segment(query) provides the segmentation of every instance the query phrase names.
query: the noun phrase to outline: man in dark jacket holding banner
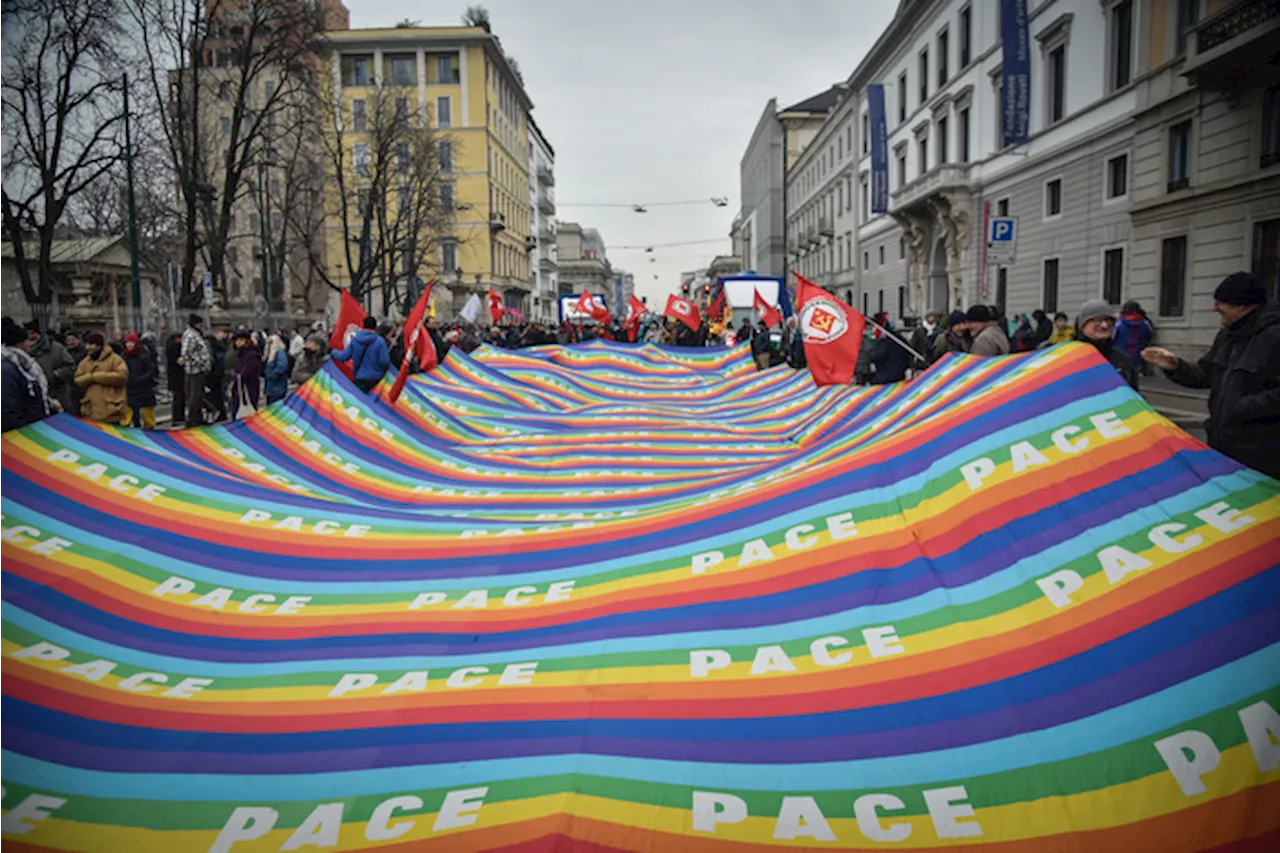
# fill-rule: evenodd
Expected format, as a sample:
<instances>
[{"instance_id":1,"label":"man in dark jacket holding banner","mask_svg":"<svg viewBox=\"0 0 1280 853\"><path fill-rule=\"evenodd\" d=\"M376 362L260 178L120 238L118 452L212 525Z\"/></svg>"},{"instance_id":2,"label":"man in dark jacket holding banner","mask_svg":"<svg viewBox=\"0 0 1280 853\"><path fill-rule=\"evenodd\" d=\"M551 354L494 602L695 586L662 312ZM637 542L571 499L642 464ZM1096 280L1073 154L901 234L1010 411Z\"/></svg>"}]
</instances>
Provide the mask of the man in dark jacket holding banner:
<instances>
[{"instance_id":1,"label":"man in dark jacket holding banner","mask_svg":"<svg viewBox=\"0 0 1280 853\"><path fill-rule=\"evenodd\" d=\"M390 358L386 342L377 332L377 321L371 317L366 317L363 322L363 330L354 336L349 345L332 353L331 357L336 362L351 362L355 384L366 393L371 392L385 374L390 365Z\"/></svg>"}]
</instances>

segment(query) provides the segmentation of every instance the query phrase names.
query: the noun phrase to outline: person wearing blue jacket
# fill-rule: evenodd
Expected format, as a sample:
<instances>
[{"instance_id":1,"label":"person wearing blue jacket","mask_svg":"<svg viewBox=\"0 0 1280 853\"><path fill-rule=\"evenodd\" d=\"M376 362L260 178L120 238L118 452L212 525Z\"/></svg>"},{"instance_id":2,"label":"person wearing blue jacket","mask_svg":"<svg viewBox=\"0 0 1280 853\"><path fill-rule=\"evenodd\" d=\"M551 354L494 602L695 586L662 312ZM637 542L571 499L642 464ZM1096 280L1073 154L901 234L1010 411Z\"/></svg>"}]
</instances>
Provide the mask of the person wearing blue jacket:
<instances>
[{"instance_id":1,"label":"person wearing blue jacket","mask_svg":"<svg viewBox=\"0 0 1280 853\"><path fill-rule=\"evenodd\" d=\"M348 345L342 349L334 351L331 356L334 361L343 362L348 361L352 363L355 384L366 393L370 393L382 378L390 366L390 359L386 342L377 332L377 321L371 317L366 317L363 323L363 330L355 335Z\"/></svg>"},{"instance_id":2,"label":"person wearing blue jacket","mask_svg":"<svg viewBox=\"0 0 1280 853\"><path fill-rule=\"evenodd\" d=\"M266 355L264 361L264 387L267 405L269 405L283 398L287 392L289 373L287 349L281 336L273 333L268 340Z\"/></svg>"}]
</instances>

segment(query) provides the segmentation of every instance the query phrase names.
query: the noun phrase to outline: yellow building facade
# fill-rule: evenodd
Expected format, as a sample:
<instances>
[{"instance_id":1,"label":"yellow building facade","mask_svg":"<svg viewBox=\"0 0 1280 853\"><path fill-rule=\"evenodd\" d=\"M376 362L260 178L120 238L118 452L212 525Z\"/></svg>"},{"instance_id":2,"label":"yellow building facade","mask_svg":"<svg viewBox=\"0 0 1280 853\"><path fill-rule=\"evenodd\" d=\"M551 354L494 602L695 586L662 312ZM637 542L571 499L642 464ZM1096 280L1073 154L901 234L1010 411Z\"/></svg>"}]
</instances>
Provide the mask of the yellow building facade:
<instances>
[{"instance_id":1,"label":"yellow building facade","mask_svg":"<svg viewBox=\"0 0 1280 853\"><path fill-rule=\"evenodd\" d=\"M437 280L435 306L438 315L451 318L474 292L483 298L490 287L501 295L506 305L529 314L531 285L530 248L536 246L529 213L529 113L533 106L517 74L493 36L478 27L436 27L338 30L326 33L328 56L324 57L323 73L331 75L335 104L340 104L346 119L341 142L352 150L346 161L359 169L358 145L368 149L368 112L376 101L394 99L396 109L407 109L436 132L442 191L450 200L454 213L447 233L439 235L438 245L416 274ZM341 216L328 217L326 251L332 277L339 281L345 257Z\"/></svg>"}]
</instances>

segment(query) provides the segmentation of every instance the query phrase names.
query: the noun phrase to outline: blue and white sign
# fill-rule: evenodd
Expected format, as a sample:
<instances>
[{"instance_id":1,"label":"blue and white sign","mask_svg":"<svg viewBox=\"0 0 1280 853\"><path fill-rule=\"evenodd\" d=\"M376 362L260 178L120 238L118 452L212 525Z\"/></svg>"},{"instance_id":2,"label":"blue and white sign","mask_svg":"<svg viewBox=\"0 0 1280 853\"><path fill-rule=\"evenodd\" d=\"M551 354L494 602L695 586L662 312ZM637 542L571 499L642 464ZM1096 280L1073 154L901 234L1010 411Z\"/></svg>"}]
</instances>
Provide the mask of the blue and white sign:
<instances>
[{"instance_id":1,"label":"blue and white sign","mask_svg":"<svg viewBox=\"0 0 1280 853\"><path fill-rule=\"evenodd\" d=\"M206 307L211 307L213 304L213 279L210 271L205 271L202 276L202 282L204 305Z\"/></svg>"},{"instance_id":2,"label":"blue and white sign","mask_svg":"<svg viewBox=\"0 0 1280 853\"><path fill-rule=\"evenodd\" d=\"M1027 0L1000 0L1002 37L1002 83L1001 116L1002 142L1004 147L1024 144L1029 140L1031 81L1031 51L1028 27Z\"/></svg>"},{"instance_id":3,"label":"blue and white sign","mask_svg":"<svg viewBox=\"0 0 1280 853\"><path fill-rule=\"evenodd\" d=\"M1017 225L1017 219L1010 217L992 217L989 222L987 238L987 265L1007 265L1013 263L1016 257Z\"/></svg>"},{"instance_id":4,"label":"blue and white sign","mask_svg":"<svg viewBox=\"0 0 1280 853\"><path fill-rule=\"evenodd\" d=\"M883 84L869 84L867 88L868 110L869 146L871 157L870 188L870 212L876 214L888 212L889 192L889 175L886 113L885 108L885 94Z\"/></svg>"}]
</instances>

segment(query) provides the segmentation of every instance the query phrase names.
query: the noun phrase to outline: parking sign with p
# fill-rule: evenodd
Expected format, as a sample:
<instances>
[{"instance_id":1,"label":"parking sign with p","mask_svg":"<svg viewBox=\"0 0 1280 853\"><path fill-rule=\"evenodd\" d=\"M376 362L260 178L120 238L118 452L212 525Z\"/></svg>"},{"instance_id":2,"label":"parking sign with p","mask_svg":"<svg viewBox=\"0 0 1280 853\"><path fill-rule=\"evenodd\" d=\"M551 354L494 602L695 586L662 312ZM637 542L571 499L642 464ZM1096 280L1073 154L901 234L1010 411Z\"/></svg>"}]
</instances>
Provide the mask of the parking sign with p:
<instances>
[{"instance_id":1,"label":"parking sign with p","mask_svg":"<svg viewBox=\"0 0 1280 853\"><path fill-rule=\"evenodd\" d=\"M1017 219L1010 217L994 217L989 222L987 238L987 258L988 264L1004 265L1011 264L1016 256Z\"/></svg>"}]
</instances>

